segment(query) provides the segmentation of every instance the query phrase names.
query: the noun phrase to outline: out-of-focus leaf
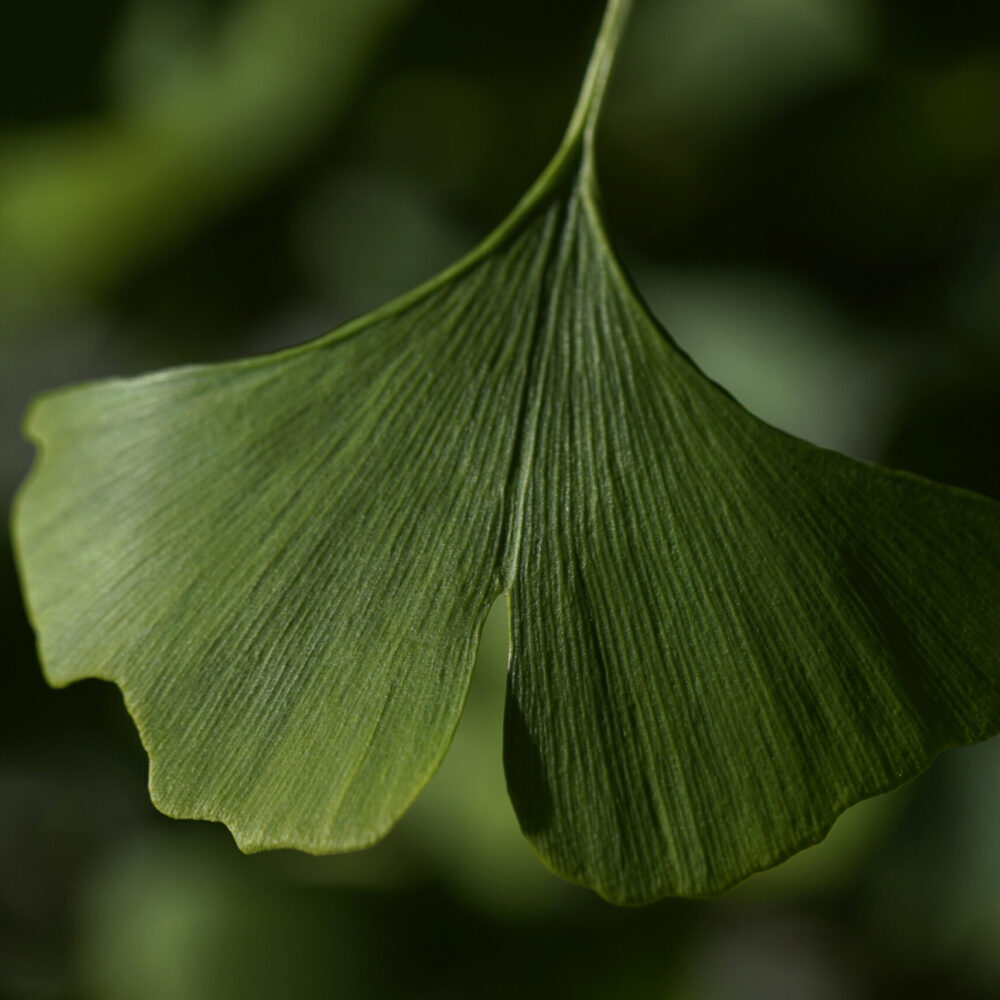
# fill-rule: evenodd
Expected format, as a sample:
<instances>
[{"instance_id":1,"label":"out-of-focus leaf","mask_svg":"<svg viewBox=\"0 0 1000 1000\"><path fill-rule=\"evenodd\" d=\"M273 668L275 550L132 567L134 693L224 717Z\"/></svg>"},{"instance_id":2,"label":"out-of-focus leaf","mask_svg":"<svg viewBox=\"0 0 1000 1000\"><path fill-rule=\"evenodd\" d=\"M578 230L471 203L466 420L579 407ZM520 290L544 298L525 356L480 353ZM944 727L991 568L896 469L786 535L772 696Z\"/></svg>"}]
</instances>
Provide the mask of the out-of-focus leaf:
<instances>
[{"instance_id":1,"label":"out-of-focus leaf","mask_svg":"<svg viewBox=\"0 0 1000 1000\"><path fill-rule=\"evenodd\" d=\"M696 369L639 301L605 237L594 180L593 129L626 3L612 0L579 106L557 158L510 218L465 260L407 296L312 343L268 357L82 386L40 400L28 423L42 455L17 505L16 534L25 586L48 677L55 685L94 675L118 682L149 751L152 796L167 813L224 820L246 850L284 845L329 852L372 843L397 819L442 759L463 705L479 629L495 596L508 593L512 638L504 732L507 784L523 830L552 869L620 903L715 892L821 838L846 805L912 778L945 746L982 739L1000 727L996 648L1000 639L1000 508L993 501L814 448L758 421Z\"/></svg>"},{"instance_id":2,"label":"out-of-focus leaf","mask_svg":"<svg viewBox=\"0 0 1000 1000\"><path fill-rule=\"evenodd\" d=\"M681 346L712 379L725 386L743 405L771 424L816 444L865 459L879 454L901 391L900 383L905 367L874 330L860 328L837 310L817 291L764 272L722 271L654 272L642 275L641 285L654 312L663 318Z\"/></svg>"},{"instance_id":3,"label":"out-of-focus leaf","mask_svg":"<svg viewBox=\"0 0 1000 1000\"><path fill-rule=\"evenodd\" d=\"M212 839L188 833L186 837L149 836L128 841L94 870L82 901L79 962L86 995L108 1000L231 1000L280 996L292 1000L330 994L333 989L355 984L367 944L345 911L351 901L282 883L227 853Z\"/></svg>"},{"instance_id":4,"label":"out-of-focus leaf","mask_svg":"<svg viewBox=\"0 0 1000 1000\"><path fill-rule=\"evenodd\" d=\"M461 229L410 190L372 169L333 176L313 195L305 199L296 221L295 244L301 270L312 288L346 317L359 315L426 280L460 256L471 243Z\"/></svg>"},{"instance_id":5,"label":"out-of-focus leaf","mask_svg":"<svg viewBox=\"0 0 1000 1000\"><path fill-rule=\"evenodd\" d=\"M777 112L864 72L871 60L874 48L874 19L863 0L654 0L637 9L635 32L630 38L622 75L622 113L638 128L649 128L649 106L653 104L661 120L682 128L684 134L717 140L753 126Z\"/></svg>"},{"instance_id":6,"label":"out-of-focus leaf","mask_svg":"<svg viewBox=\"0 0 1000 1000\"><path fill-rule=\"evenodd\" d=\"M348 103L380 42L408 9L410 0L367 0L363 3L330 3L325 0L250 0L237 6L209 41L167 61L170 68L102 118L4 138L0 154L0 322L20 319L57 298L78 296L103 287L145 257L171 242L209 213L219 212L285 164Z\"/></svg>"},{"instance_id":7,"label":"out-of-focus leaf","mask_svg":"<svg viewBox=\"0 0 1000 1000\"><path fill-rule=\"evenodd\" d=\"M903 833L864 887L863 934L878 935L884 963L905 969L909 975L929 979L946 968L961 966L963 980L972 995L991 996L1000 986L1000 960L996 945L1000 931L1000 862L996 849L996 833L1000 819L1000 808L993 793L1000 756L1000 739L952 754L914 794Z\"/></svg>"}]
</instances>

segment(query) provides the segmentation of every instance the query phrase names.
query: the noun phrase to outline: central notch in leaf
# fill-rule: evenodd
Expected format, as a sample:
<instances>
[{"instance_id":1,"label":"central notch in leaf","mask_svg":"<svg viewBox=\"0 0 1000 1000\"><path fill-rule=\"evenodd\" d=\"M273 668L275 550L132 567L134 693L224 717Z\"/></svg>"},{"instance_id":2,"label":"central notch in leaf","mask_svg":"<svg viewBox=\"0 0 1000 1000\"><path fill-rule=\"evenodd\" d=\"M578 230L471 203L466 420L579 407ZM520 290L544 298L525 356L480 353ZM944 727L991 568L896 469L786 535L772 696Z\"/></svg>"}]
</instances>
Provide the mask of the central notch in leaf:
<instances>
[{"instance_id":1,"label":"central notch in leaf","mask_svg":"<svg viewBox=\"0 0 1000 1000\"><path fill-rule=\"evenodd\" d=\"M320 853L366 846L387 833L440 763L462 710L480 628L495 597L507 592L513 634L504 731L509 791L525 833L551 868L619 903L716 893L822 837L845 806L916 775L945 746L983 739L1000 728L1000 506L981 497L852 461L789 437L755 419L696 369L641 304L610 248L599 213L592 151L596 119L628 3L611 0L572 125L553 163L509 219L461 263L400 300L309 344L270 356L80 386L44 397L28 421L42 454L18 502L14 535L48 679L58 685L92 675L120 684L149 754L151 795L167 814L225 821L244 850L289 846Z\"/></svg>"}]
</instances>

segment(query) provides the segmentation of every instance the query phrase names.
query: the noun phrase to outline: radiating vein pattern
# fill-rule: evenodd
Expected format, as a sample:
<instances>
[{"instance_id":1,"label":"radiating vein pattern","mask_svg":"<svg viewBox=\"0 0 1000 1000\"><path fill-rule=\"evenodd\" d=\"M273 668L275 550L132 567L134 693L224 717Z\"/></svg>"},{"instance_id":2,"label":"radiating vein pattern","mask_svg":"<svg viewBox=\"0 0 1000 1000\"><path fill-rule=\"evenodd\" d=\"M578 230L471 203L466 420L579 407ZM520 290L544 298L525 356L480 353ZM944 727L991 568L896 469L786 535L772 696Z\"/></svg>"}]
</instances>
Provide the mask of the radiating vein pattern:
<instances>
[{"instance_id":1,"label":"radiating vein pattern","mask_svg":"<svg viewBox=\"0 0 1000 1000\"><path fill-rule=\"evenodd\" d=\"M821 837L844 806L915 775L943 746L985 738L1000 725L997 650L1000 646L1000 508L984 498L870 467L804 444L758 422L696 370L635 300L604 243L594 209L581 206L559 270L541 346L518 547L511 570L512 658L504 739L508 784L524 830L555 869L619 902L640 902L668 894L711 895Z\"/></svg>"},{"instance_id":2,"label":"radiating vein pattern","mask_svg":"<svg viewBox=\"0 0 1000 1000\"><path fill-rule=\"evenodd\" d=\"M286 844L318 851L360 846L381 837L428 778L446 749L463 703L482 619L502 585L503 524L516 419L523 404L527 362L561 205L532 218L507 246L384 315L303 349L245 363L184 369L134 380L99 383L55 394L39 404L30 423L43 455L20 501L19 538L29 598L49 678L58 685L91 674L121 684L151 757L151 787L158 804L171 814L224 819L245 848Z\"/></svg>"},{"instance_id":3,"label":"radiating vein pattern","mask_svg":"<svg viewBox=\"0 0 1000 1000\"><path fill-rule=\"evenodd\" d=\"M575 176L566 168L466 262L398 302L311 344L265 358L82 386L43 398L29 422L41 456L18 502L15 541L48 678L57 685L94 675L119 683L150 755L152 796L169 814L224 820L244 848L287 846L326 852L369 844L384 834L426 782L447 748L465 697L480 627L494 596L508 591L513 637L504 734L508 786L522 827L551 867L619 902L715 893L821 837L844 806L916 775L944 746L986 738L1000 726L1000 507L991 501L817 450L763 425L697 371L637 300L605 240L583 154Z\"/></svg>"}]
</instances>

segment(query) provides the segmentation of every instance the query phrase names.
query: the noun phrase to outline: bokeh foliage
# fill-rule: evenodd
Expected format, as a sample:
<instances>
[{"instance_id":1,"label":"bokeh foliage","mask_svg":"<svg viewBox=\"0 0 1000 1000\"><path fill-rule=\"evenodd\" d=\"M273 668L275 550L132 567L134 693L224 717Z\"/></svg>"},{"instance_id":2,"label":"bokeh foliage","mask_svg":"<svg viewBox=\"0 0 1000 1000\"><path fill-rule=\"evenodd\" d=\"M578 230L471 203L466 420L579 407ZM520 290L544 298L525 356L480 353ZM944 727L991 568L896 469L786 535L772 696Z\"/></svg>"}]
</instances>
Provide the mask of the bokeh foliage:
<instances>
[{"instance_id":1,"label":"bokeh foliage","mask_svg":"<svg viewBox=\"0 0 1000 1000\"><path fill-rule=\"evenodd\" d=\"M145 762L115 691L94 681L56 694L42 684L8 559L0 595L8 651L0 737L0 993L14 997L130 996L155 969L177 966L168 995L273 995L274 975L303 995L482 996L574 990L584 996L992 996L997 991L998 876L991 848L993 746L952 753L892 801L849 811L826 844L718 904L664 904L636 913L610 911L548 876L520 844L498 769L504 634L489 643L456 748L400 830L369 855L316 861L292 855L241 859L218 830L181 831L146 806ZM880 2L640 0L600 147L607 214L658 314L692 355L758 413L814 440L997 495L1000 329L1000 12L986 5ZM140 253L121 253L96 283L4 257L0 313L0 480L8 497L28 462L16 423L30 393L71 379L244 354L305 338L433 273L498 221L558 141L599 11L596 3L414 3L365 50L355 89L335 115L314 107L316 126L276 152L287 122L265 119L248 146L269 162L228 197L200 199L196 213L179 187L156 210L186 222ZM98 125L217 40L250 4L146 1L69 5L57 21L41 5L9 5L1 33L4 117L0 153L7 179L32 149L53 177L70 164L55 136L91 136ZM83 237L60 229L59 202L41 200L32 237L44 251L148 240L141 213L94 221ZM829 402L823 427L808 423L816 392ZM267 32L252 65L267 61Z\"/></svg>"}]
</instances>

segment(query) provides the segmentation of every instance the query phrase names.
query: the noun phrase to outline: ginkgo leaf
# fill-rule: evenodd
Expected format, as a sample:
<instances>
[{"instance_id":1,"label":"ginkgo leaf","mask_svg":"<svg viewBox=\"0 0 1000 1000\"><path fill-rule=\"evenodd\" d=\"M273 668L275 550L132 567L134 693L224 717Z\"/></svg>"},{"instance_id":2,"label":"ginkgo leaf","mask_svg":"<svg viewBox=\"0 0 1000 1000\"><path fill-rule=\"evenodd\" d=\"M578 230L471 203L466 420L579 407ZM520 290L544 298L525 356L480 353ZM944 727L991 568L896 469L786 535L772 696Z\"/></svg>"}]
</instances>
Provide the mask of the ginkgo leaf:
<instances>
[{"instance_id":1,"label":"ginkgo leaf","mask_svg":"<svg viewBox=\"0 0 1000 1000\"><path fill-rule=\"evenodd\" d=\"M168 814L224 820L244 849L291 846L318 852L358 847L383 836L432 774L448 745L463 704L479 631L493 598L507 591L513 627L504 742L509 790L523 830L552 868L619 903L715 892L819 839L846 805L915 776L945 746L983 739L1000 728L1000 505L981 497L849 460L767 427L701 374L648 313L617 262L603 229L594 180L592 135L627 3L611 0L578 108L557 158L510 218L466 259L414 293L315 342L268 357L85 385L44 397L28 420L41 454L16 507L15 534L27 598L49 680L56 685L93 675L119 683L149 753L151 795Z\"/></svg>"}]
</instances>

